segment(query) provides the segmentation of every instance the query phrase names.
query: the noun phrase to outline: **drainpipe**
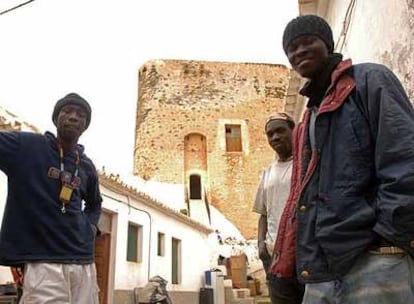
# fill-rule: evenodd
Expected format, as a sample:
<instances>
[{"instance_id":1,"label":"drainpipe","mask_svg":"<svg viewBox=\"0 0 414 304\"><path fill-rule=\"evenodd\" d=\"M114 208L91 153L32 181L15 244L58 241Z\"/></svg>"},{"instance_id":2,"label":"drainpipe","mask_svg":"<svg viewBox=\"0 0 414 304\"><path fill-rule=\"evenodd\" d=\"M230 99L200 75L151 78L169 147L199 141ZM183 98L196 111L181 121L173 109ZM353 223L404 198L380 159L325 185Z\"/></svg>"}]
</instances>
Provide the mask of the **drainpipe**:
<instances>
[{"instance_id":1,"label":"drainpipe","mask_svg":"<svg viewBox=\"0 0 414 304\"><path fill-rule=\"evenodd\" d=\"M148 216L150 224L149 227L149 237L148 256L148 268L147 266L148 272L147 277L147 281L149 281L150 277L151 253L152 233L152 219L151 214L147 211L136 207L131 205L130 202L130 196L126 194L127 199L127 203L117 198L111 196L104 193L101 193L101 195L116 201L120 203L128 206L129 210L132 208L133 209L144 213Z\"/></svg>"}]
</instances>

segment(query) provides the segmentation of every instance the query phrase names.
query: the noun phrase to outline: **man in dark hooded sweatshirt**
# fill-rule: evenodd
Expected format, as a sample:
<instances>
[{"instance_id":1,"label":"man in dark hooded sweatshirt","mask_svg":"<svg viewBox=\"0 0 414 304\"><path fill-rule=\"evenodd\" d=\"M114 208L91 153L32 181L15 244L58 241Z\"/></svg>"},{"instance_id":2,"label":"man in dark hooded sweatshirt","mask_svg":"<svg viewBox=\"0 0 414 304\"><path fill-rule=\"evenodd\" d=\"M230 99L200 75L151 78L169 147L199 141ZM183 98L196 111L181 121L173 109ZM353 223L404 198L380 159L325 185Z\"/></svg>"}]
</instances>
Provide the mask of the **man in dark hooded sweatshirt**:
<instances>
[{"instance_id":1,"label":"man in dark hooded sweatshirt","mask_svg":"<svg viewBox=\"0 0 414 304\"><path fill-rule=\"evenodd\" d=\"M278 232L271 272L282 277L292 276L296 266L298 279L306 284L303 304L335 303L370 304L384 303L401 304L414 303L414 186L414 111L400 82L392 72L383 65L368 63L352 65L351 60L343 60L341 54L334 53L334 45L331 28L323 18L312 15L304 15L294 19L286 26L283 37L283 47L294 70L309 80L299 93L309 98L302 121L295 130L293 137L293 166L291 190Z\"/></svg>"},{"instance_id":2,"label":"man in dark hooded sweatshirt","mask_svg":"<svg viewBox=\"0 0 414 304\"><path fill-rule=\"evenodd\" d=\"M24 266L23 296L20 303L58 303L62 304L83 303L98 304L98 292L94 259L94 239L98 230L97 226L101 210L101 199L97 172L91 160L85 155L83 146L78 144L79 137L88 128L91 118L91 108L87 101L77 94L71 92L56 103L52 117L57 129L57 137L49 132L38 134L23 132L0 132L0 169L8 176L8 194L0 234L0 264L10 266Z\"/></svg>"}]
</instances>

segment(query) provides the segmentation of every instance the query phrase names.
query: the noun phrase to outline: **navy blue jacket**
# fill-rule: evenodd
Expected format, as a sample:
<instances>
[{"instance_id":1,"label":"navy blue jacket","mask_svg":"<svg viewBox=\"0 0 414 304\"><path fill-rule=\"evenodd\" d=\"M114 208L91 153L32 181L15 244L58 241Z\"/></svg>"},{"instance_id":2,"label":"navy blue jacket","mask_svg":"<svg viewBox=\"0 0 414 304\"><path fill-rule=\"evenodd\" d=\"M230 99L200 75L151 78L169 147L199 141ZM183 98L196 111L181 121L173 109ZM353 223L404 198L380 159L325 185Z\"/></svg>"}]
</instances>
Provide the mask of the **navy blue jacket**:
<instances>
[{"instance_id":1,"label":"navy blue jacket","mask_svg":"<svg viewBox=\"0 0 414 304\"><path fill-rule=\"evenodd\" d=\"M340 62L331 75L331 85L315 115L309 107L305 112L303 120L295 130L293 146L293 166L291 192L281 222L287 223L279 229L283 232L278 239L275 248L275 258L272 271L288 277L295 264L299 280L306 283L327 281L340 278L350 270L354 263L379 237L404 249L414 257L414 111L402 86L393 73L384 66L376 64L364 64L352 65L351 60Z\"/></svg>"},{"instance_id":2,"label":"navy blue jacket","mask_svg":"<svg viewBox=\"0 0 414 304\"><path fill-rule=\"evenodd\" d=\"M59 199L59 194L61 187L61 180L51 177L48 173L50 167L60 168L59 156L55 136L47 131L45 135L24 132L0 132L0 169L8 176L8 194L0 234L0 265L13 265L28 262L87 263L93 262L94 236L92 225L97 225L100 216L102 199L100 193L97 172L92 162L83 152L83 147L78 145L80 156L79 176L81 180L81 186L74 191L70 202L66 208L66 213L61 212L61 203ZM65 154L63 159L65 170L74 173L75 169L75 153L70 152Z\"/></svg>"}]
</instances>

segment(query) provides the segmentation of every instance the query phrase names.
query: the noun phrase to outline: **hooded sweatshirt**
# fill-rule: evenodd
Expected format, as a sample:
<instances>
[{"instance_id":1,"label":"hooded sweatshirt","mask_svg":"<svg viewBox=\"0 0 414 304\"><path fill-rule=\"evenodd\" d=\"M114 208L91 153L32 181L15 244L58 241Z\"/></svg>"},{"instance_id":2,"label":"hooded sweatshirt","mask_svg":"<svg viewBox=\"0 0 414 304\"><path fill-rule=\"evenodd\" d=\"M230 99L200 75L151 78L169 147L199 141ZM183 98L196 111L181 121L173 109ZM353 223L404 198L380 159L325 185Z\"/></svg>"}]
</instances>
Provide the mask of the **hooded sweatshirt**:
<instances>
[{"instance_id":1,"label":"hooded sweatshirt","mask_svg":"<svg viewBox=\"0 0 414 304\"><path fill-rule=\"evenodd\" d=\"M54 174L52 168L60 170L61 164L56 137L48 131L44 135L25 132L0 132L0 169L8 176L8 193L0 233L0 265L15 265L28 262L71 263L87 264L93 262L94 233L91 225L97 225L100 216L102 200L99 189L98 174L92 161L85 155L83 146L77 146L80 158L78 169L78 175L81 181L79 187L73 190L70 201L66 206L66 213L61 212L62 204L59 198L62 185L61 179ZM66 152L63 157L64 170L74 175L76 168L76 152Z\"/></svg>"}]
</instances>

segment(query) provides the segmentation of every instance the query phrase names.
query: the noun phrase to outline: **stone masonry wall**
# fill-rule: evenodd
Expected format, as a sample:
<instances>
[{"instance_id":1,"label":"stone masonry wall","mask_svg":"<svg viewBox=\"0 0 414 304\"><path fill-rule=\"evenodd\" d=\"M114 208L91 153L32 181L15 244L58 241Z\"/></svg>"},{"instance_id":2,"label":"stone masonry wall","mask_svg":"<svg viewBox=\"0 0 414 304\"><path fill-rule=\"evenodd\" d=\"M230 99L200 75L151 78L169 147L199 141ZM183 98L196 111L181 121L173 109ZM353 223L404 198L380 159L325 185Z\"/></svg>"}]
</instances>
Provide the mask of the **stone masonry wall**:
<instances>
[{"instance_id":1,"label":"stone masonry wall","mask_svg":"<svg viewBox=\"0 0 414 304\"><path fill-rule=\"evenodd\" d=\"M287 87L289 70L285 66L268 64L208 62L193 61L159 60L147 62L140 69L135 151L134 156L134 173L146 179L188 185L183 169L189 167L184 157L192 153L185 153L185 137L190 134L199 134L205 137L206 143L207 170L199 168L202 173L203 186L209 202L215 206L233 222L247 238L257 238L257 215L251 211L259 179L263 170L274 158L274 153L268 145L264 131L264 123L271 112L282 110ZM225 131L225 124L241 124L243 152L226 152Z\"/></svg>"}]
</instances>

